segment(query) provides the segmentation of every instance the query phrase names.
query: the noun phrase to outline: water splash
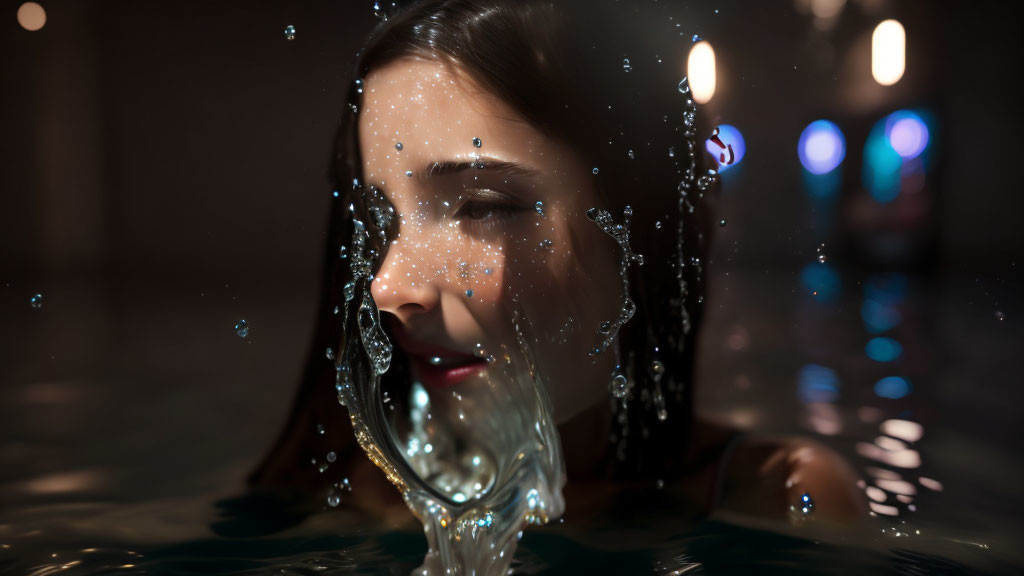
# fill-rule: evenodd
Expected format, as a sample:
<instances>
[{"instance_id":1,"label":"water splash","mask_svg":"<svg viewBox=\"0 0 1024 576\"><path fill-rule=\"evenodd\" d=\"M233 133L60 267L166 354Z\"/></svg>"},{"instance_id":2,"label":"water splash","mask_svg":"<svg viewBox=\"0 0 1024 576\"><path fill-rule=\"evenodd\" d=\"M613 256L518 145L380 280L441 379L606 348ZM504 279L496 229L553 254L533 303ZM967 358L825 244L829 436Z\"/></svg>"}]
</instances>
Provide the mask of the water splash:
<instances>
[{"instance_id":1,"label":"water splash","mask_svg":"<svg viewBox=\"0 0 1024 576\"><path fill-rule=\"evenodd\" d=\"M487 361L488 369L479 376L489 381L465 390L431 389L391 371L394 355L369 288L381 256L376 247L386 245L393 214L380 192L370 186L357 192L352 209L352 236L347 249L350 274L341 293L346 301L339 319L345 327L335 362L338 399L348 409L356 439L371 460L401 492L407 505L423 524L429 550L418 574L506 574L525 524L541 524L560 515L564 507L561 491L564 481L564 467L545 383L535 370L528 338L529 327L513 296L516 347L501 349L501 363L480 343L472 354ZM408 387L401 396L382 388L402 382ZM328 493L328 507L341 502L340 490Z\"/></svg>"},{"instance_id":2,"label":"water splash","mask_svg":"<svg viewBox=\"0 0 1024 576\"><path fill-rule=\"evenodd\" d=\"M623 209L623 223L616 223L608 211L595 208L588 210L587 217L616 242L620 248L619 273L622 284L622 292L619 313L614 320L603 322L598 329L598 333L602 337L599 343L591 350L590 355L595 356L605 351L612 343L621 327L632 318L636 310L636 306L630 295L629 268L631 264L643 265L643 256L633 251L630 242L630 229L633 210L629 205Z\"/></svg>"}]
</instances>

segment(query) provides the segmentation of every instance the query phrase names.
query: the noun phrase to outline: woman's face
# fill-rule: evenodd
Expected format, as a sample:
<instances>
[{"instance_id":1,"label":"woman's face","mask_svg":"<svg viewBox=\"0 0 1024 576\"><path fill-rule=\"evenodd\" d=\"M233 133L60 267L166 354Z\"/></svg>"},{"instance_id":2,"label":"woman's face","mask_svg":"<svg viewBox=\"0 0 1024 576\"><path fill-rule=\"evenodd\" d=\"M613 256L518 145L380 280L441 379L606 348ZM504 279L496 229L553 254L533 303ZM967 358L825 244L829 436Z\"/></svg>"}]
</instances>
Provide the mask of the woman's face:
<instances>
[{"instance_id":1,"label":"woman's face","mask_svg":"<svg viewBox=\"0 0 1024 576\"><path fill-rule=\"evenodd\" d=\"M613 348L592 358L589 352L601 341L598 326L617 317L621 295L617 245L586 217L587 210L598 205L593 170L564 145L552 140L517 115L497 97L482 90L461 73L432 60L404 58L377 69L364 79L364 101L358 128L365 183L379 187L398 213L400 226L370 290L379 310L388 314L395 344L407 354L415 378L429 389L465 392L495 381L498 371L517 365L514 378L530 378L527 362L506 362L506 357L521 356L516 333L517 324L538 376L547 388L559 423L606 396L615 358ZM496 359L490 363L479 357L488 355Z\"/></svg>"}]
</instances>

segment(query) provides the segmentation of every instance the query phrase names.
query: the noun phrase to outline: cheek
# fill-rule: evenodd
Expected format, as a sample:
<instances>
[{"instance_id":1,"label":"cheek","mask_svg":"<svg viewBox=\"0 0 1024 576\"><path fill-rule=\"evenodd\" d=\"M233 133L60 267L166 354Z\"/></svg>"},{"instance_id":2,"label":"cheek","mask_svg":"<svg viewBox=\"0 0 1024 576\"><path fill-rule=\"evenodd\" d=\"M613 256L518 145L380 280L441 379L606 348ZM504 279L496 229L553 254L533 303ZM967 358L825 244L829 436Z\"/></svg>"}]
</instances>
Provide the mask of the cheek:
<instances>
[{"instance_id":1,"label":"cheek","mask_svg":"<svg viewBox=\"0 0 1024 576\"><path fill-rule=\"evenodd\" d=\"M588 221L581 221L579 227L571 225L563 218L561 225L551 225L558 215L551 214L548 222L534 228L509 245L506 273L510 292L517 297L533 349L538 369L548 384L557 419L562 421L606 395L608 378L616 363L612 349L593 358L589 353L600 340L598 328L602 322L615 317L621 295L621 283L618 276L614 243Z\"/></svg>"}]
</instances>

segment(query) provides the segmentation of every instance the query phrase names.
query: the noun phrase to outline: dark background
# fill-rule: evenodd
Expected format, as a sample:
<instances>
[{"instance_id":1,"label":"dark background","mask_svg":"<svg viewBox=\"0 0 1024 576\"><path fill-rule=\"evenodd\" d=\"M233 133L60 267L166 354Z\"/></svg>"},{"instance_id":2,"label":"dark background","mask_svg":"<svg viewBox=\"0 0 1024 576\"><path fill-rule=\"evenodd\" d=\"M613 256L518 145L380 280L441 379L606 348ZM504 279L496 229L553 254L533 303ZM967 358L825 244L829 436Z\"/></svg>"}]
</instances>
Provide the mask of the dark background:
<instances>
[{"instance_id":1,"label":"dark background","mask_svg":"<svg viewBox=\"0 0 1024 576\"><path fill-rule=\"evenodd\" d=\"M106 498L138 499L232 491L269 445L284 421L311 338L329 200L327 161L357 48L376 21L369 2L157 2L48 0L46 27L28 33L14 19L20 1L0 0L0 163L0 503L51 503ZM724 175L719 210L729 224L718 232L698 386L703 412L738 425L780 432L809 431L795 390L798 368L809 362L830 364L843 379L843 434L825 440L846 453L878 432L857 411L868 403L886 414L920 420L927 431L921 447L929 473L947 484L942 518L979 532L1012 523L1021 511L1020 427L1022 248L1020 61L1022 36L1006 2L849 0L836 20L818 23L803 1L745 2L679 2L685 35L662 65L684 62L693 32L712 42L718 58L718 91L703 113L742 129L748 149L744 161ZM935 163L926 176L924 211L891 224L885 208L861 209L860 152L869 129L882 116L903 107L926 108L936 117ZM908 277L905 372L914 375L915 391L903 404L872 398L871 387L880 374L862 357L866 336L857 314L863 281L883 271ZM831 204L814 201L806 192L795 144L806 123L824 116L843 126L848 148L840 196ZM908 31L907 72L897 85L885 89L870 80L870 34L877 21L897 17ZM838 296L823 303L809 297L799 275L823 242L842 283ZM896 250L873 244L876 226L887 226ZM234 335L233 324L244 317L252 328L246 340ZM37 291L45 296L41 310L28 301ZM298 29L295 41L284 40L288 24Z\"/></svg>"}]
</instances>

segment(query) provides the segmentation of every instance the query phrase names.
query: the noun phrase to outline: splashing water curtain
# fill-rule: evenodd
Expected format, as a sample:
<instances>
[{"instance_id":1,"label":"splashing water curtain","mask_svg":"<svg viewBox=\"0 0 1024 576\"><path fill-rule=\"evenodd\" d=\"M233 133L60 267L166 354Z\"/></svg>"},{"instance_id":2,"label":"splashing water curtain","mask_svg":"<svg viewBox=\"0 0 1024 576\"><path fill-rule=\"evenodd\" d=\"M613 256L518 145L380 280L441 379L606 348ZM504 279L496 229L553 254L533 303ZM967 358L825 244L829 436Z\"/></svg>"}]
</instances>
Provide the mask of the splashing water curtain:
<instances>
[{"instance_id":1,"label":"splashing water curtain","mask_svg":"<svg viewBox=\"0 0 1024 576\"><path fill-rule=\"evenodd\" d=\"M383 328L370 288L397 215L383 193L374 187L361 185L357 178L347 194L352 201L335 204L335 209L344 210L352 234L347 246L339 246L340 258L348 261L349 277L344 279L334 316L340 324L340 342L326 354L335 367L337 400L348 409L355 437L366 454L403 496L405 503L423 524L429 550L417 574L507 574L524 525L545 523L563 513L564 462L544 378L535 368L530 321L522 311L518 294L508 293L516 344L489 352L479 344L473 354L495 369L479 373L490 382L465 391L429 389L416 381L407 382L405 390L384 389L404 376L402 361L393 366L393 348ZM598 326L599 343L590 352L591 358L611 348L617 353L618 330L633 317L637 307L630 295L629 267L643 264L643 256L632 251L629 234L633 209L626 205L619 224L607 210L592 208L586 215L620 247L619 271L623 289L618 316ZM684 334L690 330L690 320L684 305L688 287L684 279L683 218L695 209L690 194L704 195L718 175L713 171L698 177L696 172L695 107L685 78L678 87L685 97L683 125L689 164L678 187L679 217L677 267L680 318ZM658 347L645 375L652 385L650 401L660 421L668 417L661 382L666 367L656 358ZM608 383L613 397L624 412L634 382L617 366ZM545 206L534 206L539 217L545 217ZM361 94L362 82L356 81L354 94ZM407 409L395 408L405 396ZM358 115L359 104L349 108ZM682 352L682 339L674 346Z\"/></svg>"}]
</instances>

